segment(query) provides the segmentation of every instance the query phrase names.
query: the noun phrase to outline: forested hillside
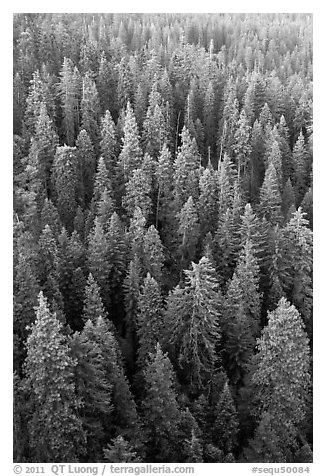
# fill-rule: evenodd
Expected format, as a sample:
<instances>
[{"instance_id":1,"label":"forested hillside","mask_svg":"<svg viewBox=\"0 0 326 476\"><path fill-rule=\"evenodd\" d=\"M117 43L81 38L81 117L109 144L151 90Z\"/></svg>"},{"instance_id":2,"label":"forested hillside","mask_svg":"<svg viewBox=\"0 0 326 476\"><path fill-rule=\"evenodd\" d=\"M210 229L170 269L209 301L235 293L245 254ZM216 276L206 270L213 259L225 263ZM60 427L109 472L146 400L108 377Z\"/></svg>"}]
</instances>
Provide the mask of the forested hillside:
<instances>
[{"instance_id":1,"label":"forested hillside","mask_svg":"<svg viewBox=\"0 0 326 476\"><path fill-rule=\"evenodd\" d=\"M14 460L18 462L312 462L312 152L312 17L306 14L15 14L13 21L14 49L13 93L14 249Z\"/></svg>"}]
</instances>

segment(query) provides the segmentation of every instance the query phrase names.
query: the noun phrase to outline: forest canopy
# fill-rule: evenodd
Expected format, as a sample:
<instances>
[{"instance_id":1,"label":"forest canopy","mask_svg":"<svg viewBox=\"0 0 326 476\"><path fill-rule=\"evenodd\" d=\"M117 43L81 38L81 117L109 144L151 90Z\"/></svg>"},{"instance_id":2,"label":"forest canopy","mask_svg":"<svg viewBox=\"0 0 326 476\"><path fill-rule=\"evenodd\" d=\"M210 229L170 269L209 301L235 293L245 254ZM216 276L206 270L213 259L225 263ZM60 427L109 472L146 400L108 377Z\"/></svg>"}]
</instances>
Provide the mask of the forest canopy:
<instances>
[{"instance_id":1,"label":"forest canopy","mask_svg":"<svg viewBox=\"0 0 326 476\"><path fill-rule=\"evenodd\" d=\"M312 462L312 316L313 162L312 16L308 14L79 14L19 13L13 17L13 110L14 370L14 461L19 462L249 462Z\"/></svg>"}]
</instances>

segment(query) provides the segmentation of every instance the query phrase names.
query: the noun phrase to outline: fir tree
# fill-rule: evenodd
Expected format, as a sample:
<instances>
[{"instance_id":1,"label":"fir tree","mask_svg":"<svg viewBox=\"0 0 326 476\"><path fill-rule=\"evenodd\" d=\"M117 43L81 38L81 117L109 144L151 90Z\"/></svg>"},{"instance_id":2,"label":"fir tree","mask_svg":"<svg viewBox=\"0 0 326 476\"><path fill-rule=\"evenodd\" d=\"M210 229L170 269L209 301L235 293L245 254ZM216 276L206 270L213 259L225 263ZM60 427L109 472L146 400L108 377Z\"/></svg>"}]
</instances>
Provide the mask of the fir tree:
<instances>
[{"instance_id":1,"label":"fir tree","mask_svg":"<svg viewBox=\"0 0 326 476\"><path fill-rule=\"evenodd\" d=\"M54 161L54 168L53 172L54 184L57 197L57 206L60 218L62 222L68 231L72 231L72 226L76 211L77 205L76 199L77 179L76 156L76 149L68 146L63 146L61 147L57 147L57 149Z\"/></svg>"},{"instance_id":2,"label":"fir tree","mask_svg":"<svg viewBox=\"0 0 326 476\"><path fill-rule=\"evenodd\" d=\"M123 436L120 435L115 438L107 446L103 451L104 455L104 460L108 462L115 463L122 463L139 462L141 461L139 457L132 447L129 442L124 439Z\"/></svg>"},{"instance_id":3,"label":"fir tree","mask_svg":"<svg viewBox=\"0 0 326 476\"><path fill-rule=\"evenodd\" d=\"M98 284L101 290L101 296L105 304L108 305L109 301L109 277L111 270L111 266L108 257L108 252L107 237L98 219L96 217L94 227L89 237L88 256L88 267L90 272Z\"/></svg>"},{"instance_id":4,"label":"fir tree","mask_svg":"<svg viewBox=\"0 0 326 476\"><path fill-rule=\"evenodd\" d=\"M197 211L194 204L192 197L190 196L188 200L183 207L178 217L179 219L179 234L181 238L181 242L180 249L182 260L182 268L186 267L190 261L194 259L196 254L196 248L199 236L199 227Z\"/></svg>"},{"instance_id":5,"label":"fir tree","mask_svg":"<svg viewBox=\"0 0 326 476\"><path fill-rule=\"evenodd\" d=\"M144 270L150 274L160 285L162 281L162 273L164 261L164 256L163 247L161 242L160 237L154 225L151 225L148 229L144 237Z\"/></svg>"},{"instance_id":6,"label":"fir tree","mask_svg":"<svg viewBox=\"0 0 326 476\"><path fill-rule=\"evenodd\" d=\"M310 383L309 367L310 361L308 339L303 327L303 322L296 308L288 303L285 298L281 298L275 311L268 313L268 324L264 329L261 337L258 341L258 352L254 359L255 367L252 376L252 381L256 389L258 404L257 410L262 417L267 411L270 416L270 423L277 436L279 447L286 449L295 446L295 440L300 422L304 419Z\"/></svg>"},{"instance_id":7,"label":"fir tree","mask_svg":"<svg viewBox=\"0 0 326 476\"><path fill-rule=\"evenodd\" d=\"M77 362L70 356L67 341L62 331L62 326L54 314L50 312L45 297L40 293L35 324L33 324L31 333L27 340L26 377L31 393L31 398L35 407L29 426L30 443L33 453L33 458L37 461L54 462L67 461L78 461L78 456L85 451L85 434L83 430L77 413L81 403L76 396L73 375Z\"/></svg>"},{"instance_id":8,"label":"fir tree","mask_svg":"<svg viewBox=\"0 0 326 476\"><path fill-rule=\"evenodd\" d=\"M118 164L125 181L127 181L131 176L132 172L136 169L140 167L141 163L142 152L139 143L140 141L138 129L133 110L129 102L128 101L126 109L126 114L124 124L124 129L123 146L120 154L118 160Z\"/></svg>"},{"instance_id":9,"label":"fir tree","mask_svg":"<svg viewBox=\"0 0 326 476\"><path fill-rule=\"evenodd\" d=\"M113 177L116 165L118 149L118 145L116 129L110 111L106 110L104 117L101 119L101 136L100 147L101 155L104 159L107 170L110 177Z\"/></svg>"},{"instance_id":10,"label":"fir tree","mask_svg":"<svg viewBox=\"0 0 326 476\"><path fill-rule=\"evenodd\" d=\"M152 204L150 197L151 188L148 182L148 178L142 169L137 169L132 172L129 180L126 185L126 192L122 200L122 204L127 212L127 214L131 219L136 206L140 208L144 217L147 221L151 212Z\"/></svg>"},{"instance_id":11,"label":"fir tree","mask_svg":"<svg viewBox=\"0 0 326 476\"><path fill-rule=\"evenodd\" d=\"M99 287L91 274L89 274L85 291L85 295L83 313L82 317L85 324L89 320L95 325L96 325L98 318L101 317L105 319L107 318L107 313L103 305L100 293Z\"/></svg>"},{"instance_id":12,"label":"fir tree","mask_svg":"<svg viewBox=\"0 0 326 476\"><path fill-rule=\"evenodd\" d=\"M187 379L191 386L192 391L196 392L206 385L218 359L217 347L220 339L220 329L219 324L221 301L218 284L214 270L207 258L203 257L198 264L192 263L192 270L185 270L186 278L185 287L181 289L178 285L168 297L165 316L166 338L168 347L175 346L178 350L178 361L180 368L186 370Z\"/></svg>"},{"instance_id":13,"label":"fir tree","mask_svg":"<svg viewBox=\"0 0 326 476\"><path fill-rule=\"evenodd\" d=\"M298 206L303 198L305 193L307 189L307 178L308 172L306 147L304 137L301 131L293 149L292 160L293 160L294 172L293 178L294 186L296 197L296 205Z\"/></svg>"},{"instance_id":14,"label":"fir tree","mask_svg":"<svg viewBox=\"0 0 326 476\"><path fill-rule=\"evenodd\" d=\"M66 142L68 146L74 146L75 138L77 134L79 123L79 110L80 88L80 78L78 70L73 65L71 59L65 57L60 74L59 93L61 97L61 105L63 113L63 131Z\"/></svg>"},{"instance_id":15,"label":"fir tree","mask_svg":"<svg viewBox=\"0 0 326 476\"><path fill-rule=\"evenodd\" d=\"M99 135L98 137L100 106L99 101L98 94L95 82L91 79L90 74L87 72L84 77L82 83L82 95L80 107L81 109L81 128L85 130L88 134L96 151L98 151L99 147Z\"/></svg>"},{"instance_id":16,"label":"fir tree","mask_svg":"<svg viewBox=\"0 0 326 476\"><path fill-rule=\"evenodd\" d=\"M177 457L175 444L176 444L178 432L178 423L180 419L180 411L174 386L175 376L168 356L162 352L159 344L157 344L155 354L151 354L148 364L145 370L145 385L146 393L142 405L145 440L151 444L147 446L147 460L156 462L165 461L173 462Z\"/></svg>"},{"instance_id":17,"label":"fir tree","mask_svg":"<svg viewBox=\"0 0 326 476\"><path fill-rule=\"evenodd\" d=\"M94 178L96 170L96 161L94 153L94 149L92 143L88 134L84 128L79 133L76 142L77 172L78 170L78 192L80 203L88 205L90 203L93 193L93 186Z\"/></svg>"},{"instance_id":18,"label":"fir tree","mask_svg":"<svg viewBox=\"0 0 326 476\"><path fill-rule=\"evenodd\" d=\"M144 369L147 360L150 354L154 352L156 347L156 343L160 341L162 335L163 323L162 311L163 311L162 299L159 286L155 279L148 273L144 280L144 284L139 295L138 302L137 330L139 345L137 362L140 369Z\"/></svg>"},{"instance_id":19,"label":"fir tree","mask_svg":"<svg viewBox=\"0 0 326 476\"><path fill-rule=\"evenodd\" d=\"M260 191L260 206L261 214L266 217L269 222L274 225L278 223L282 223L281 202L281 198L277 175L274 164L270 163L267 169L264 180L263 184Z\"/></svg>"}]
</instances>

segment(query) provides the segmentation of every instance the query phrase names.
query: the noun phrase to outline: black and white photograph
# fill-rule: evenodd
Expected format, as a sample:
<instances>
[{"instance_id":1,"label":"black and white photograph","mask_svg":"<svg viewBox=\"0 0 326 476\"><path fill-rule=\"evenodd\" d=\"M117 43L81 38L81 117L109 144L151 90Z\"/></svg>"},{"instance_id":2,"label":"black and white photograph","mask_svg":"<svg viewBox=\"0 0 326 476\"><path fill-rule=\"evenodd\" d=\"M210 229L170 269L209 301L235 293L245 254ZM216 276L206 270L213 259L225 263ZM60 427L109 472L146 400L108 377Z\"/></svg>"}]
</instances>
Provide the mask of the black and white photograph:
<instances>
[{"instance_id":1,"label":"black and white photograph","mask_svg":"<svg viewBox=\"0 0 326 476\"><path fill-rule=\"evenodd\" d=\"M197 463L249 463L247 474L253 465L283 463L306 475L313 456L313 13L12 13L13 55L13 141L12 162L13 200L13 327L13 462L19 464L76 464L82 469L98 463L177 465L179 474Z\"/></svg>"}]
</instances>

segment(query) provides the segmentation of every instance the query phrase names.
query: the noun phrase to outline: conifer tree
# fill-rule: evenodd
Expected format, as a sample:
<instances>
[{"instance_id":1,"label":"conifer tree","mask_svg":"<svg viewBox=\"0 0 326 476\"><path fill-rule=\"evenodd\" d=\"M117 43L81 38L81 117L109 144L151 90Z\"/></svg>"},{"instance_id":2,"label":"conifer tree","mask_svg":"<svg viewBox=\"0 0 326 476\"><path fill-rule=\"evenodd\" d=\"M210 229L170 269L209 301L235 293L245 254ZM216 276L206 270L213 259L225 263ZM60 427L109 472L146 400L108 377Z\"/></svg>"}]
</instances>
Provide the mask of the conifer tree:
<instances>
[{"instance_id":1,"label":"conifer tree","mask_svg":"<svg viewBox=\"0 0 326 476\"><path fill-rule=\"evenodd\" d=\"M226 455L233 452L237 442L237 435L239 426L236 409L233 400L227 380L224 385L219 398L214 408L214 414L217 416L214 422L212 431L214 436L213 441L224 453Z\"/></svg>"},{"instance_id":2,"label":"conifer tree","mask_svg":"<svg viewBox=\"0 0 326 476\"><path fill-rule=\"evenodd\" d=\"M33 146L37 155L38 171L46 193L46 197L50 197L52 193L51 180L51 170L57 145L58 145L58 137L54 129L53 124L46 111L46 107L44 103L40 103L39 115L36 120L35 129L35 134L33 137Z\"/></svg>"},{"instance_id":3,"label":"conifer tree","mask_svg":"<svg viewBox=\"0 0 326 476\"><path fill-rule=\"evenodd\" d=\"M298 430L298 426L303 420L305 416L307 401L310 385L310 378L309 371L310 361L308 340L301 317L295 307L283 298L279 302L275 311L268 313L268 324L264 329L261 337L258 341L258 352L254 359L255 366L252 377L258 403L257 412L263 417L266 411L270 417L270 424L277 436L279 447L286 449L295 446L295 440Z\"/></svg>"},{"instance_id":4,"label":"conifer tree","mask_svg":"<svg viewBox=\"0 0 326 476\"><path fill-rule=\"evenodd\" d=\"M85 325L84 330L80 333L76 332L73 336L70 342L70 346L72 355L76 361L76 366L74 370L76 393L83 404L79 412L82 424L87 436L87 458L92 460L101 458L101 450L105 440L105 424L113 410L112 401L112 383L106 378L104 357L101 351L99 344L89 339L89 328L92 329L93 324L88 320Z\"/></svg>"},{"instance_id":5,"label":"conifer tree","mask_svg":"<svg viewBox=\"0 0 326 476\"><path fill-rule=\"evenodd\" d=\"M184 268L188 265L190 261L194 259L196 254L196 249L199 237L199 227L197 211L192 198L191 195L184 205L178 216L179 220L179 234L181 241L180 249L182 261L182 267Z\"/></svg>"},{"instance_id":6,"label":"conifer tree","mask_svg":"<svg viewBox=\"0 0 326 476\"><path fill-rule=\"evenodd\" d=\"M136 335L136 322L138 310L138 305L141 279L140 274L139 259L136 254L133 260L130 261L127 272L126 276L123 283L124 298L125 318L125 332L126 338L130 343L130 344L134 350L135 339Z\"/></svg>"},{"instance_id":7,"label":"conifer tree","mask_svg":"<svg viewBox=\"0 0 326 476\"><path fill-rule=\"evenodd\" d=\"M291 277L290 298L302 317L306 327L309 337L311 337L312 329L312 232L308 227L308 222L305 218L301 208L299 208L293 215L292 219L288 223L284 230L284 236L286 243L286 252L291 258L291 266L290 271Z\"/></svg>"},{"instance_id":8,"label":"conifer tree","mask_svg":"<svg viewBox=\"0 0 326 476\"><path fill-rule=\"evenodd\" d=\"M88 205L90 203L93 193L93 185L96 168L96 162L93 145L88 134L84 128L79 133L76 142L77 174L78 172L78 184L77 186L80 203Z\"/></svg>"},{"instance_id":9,"label":"conifer tree","mask_svg":"<svg viewBox=\"0 0 326 476\"><path fill-rule=\"evenodd\" d=\"M178 150L177 157L174 164L174 190L176 203L179 210L181 209L190 196L197 197L198 195L198 175L197 171L200 165L200 159L196 142L194 138L191 138L189 131L184 126L181 136L181 146Z\"/></svg>"},{"instance_id":10,"label":"conifer tree","mask_svg":"<svg viewBox=\"0 0 326 476\"><path fill-rule=\"evenodd\" d=\"M62 225L57 208L53 203L51 199L45 198L43 206L41 211L40 222L40 228L43 229L47 225L51 226L51 229L55 238L58 237L62 229Z\"/></svg>"},{"instance_id":11,"label":"conifer tree","mask_svg":"<svg viewBox=\"0 0 326 476\"><path fill-rule=\"evenodd\" d=\"M212 82L213 81L209 81L207 88L205 92L203 113L204 117L204 124L206 140L206 154L209 146L211 149L211 153L213 153L213 148L215 145L216 139L216 135L215 128L216 130L215 103L215 97L214 86Z\"/></svg>"},{"instance_id":12,"label":"conifer tree","mask_svg":"<svg viewBox=\"0 0 326 476\"><path fill-rule=\"evenodd\" d=\"M118 150L118 145L116 129L110 111L106 110L105 114L101 120L101 134L100 149L101 155L104 159L106 167L108 171L109 177L113 177L116 165Z\"/></svg>"},{"instance_id":13,"label":"conifer tree","mask_svg":"<svg viewBox=\"0 0 326 476\"><path fill-rule=\"evenodd\" d=\"M101 290L101 296L106 306L109 304L109 277L111 270L111 266L108 257L108 252L107 237L98 219L96 217L94 227L89 237L88 256L88 267L90 272L98 284Z\"/></svg>"},{"instance_id":14,"label":"conifer tree","mask_svg":"<svg viewBox=\"0 0 326 476\"><path fill-rule=\"evenodd\" d=\"M80 403L75 393L75 385L73 377L73 373L77 363L70 355L67 340L63 333L62 324L57 320L56 315L51 313L42 292L39 295L39 302L35 324L33 324L31 333L27 341L26 376L34 408L33 414L29 424L29 433L30 443L33 453L33 460L48 462L78 461L78 457L85 451L85 436L78 414Z\"/></svg>"},{"instance_id":15,"label":"conifer tree","mask_svg":"<svg viewBox=\"0 0 326 476\"><path fill-rule=\"evenodd\" d=\"M307 178L308 174L307 155L306 147L304 137L302 131L301 131L293 149L293 152L292 156L294 172L293 179L294 186L296 197L296 205L298 206L303 198L305 193L307 190Z\"/></svg>"},{"instance_id":16,"label":"conifer tree","mask_svg":"<svg viewBox=\"0 0 326 476\"><path fill-rule=\"evenodd\" d=\"M77 207L76 197L77 181L76 152L76 148L65 146L57 147L56 154L54 160L54 166L53 175L54 183L57 199L57 206L60 218L62 222L68 231L72 231L73 222Z\"/></svg>"},{"instance_id":17,"label":"conifer tree","mask_svg":"<svg viewBox=\"0 0 326 476\"><path fill-rule=\"evenodd\" d=\"M59 271L59 261L58 248L50 226L46 225L42 232L38 243L39 247L38 260L38 280L42 289L50 304L53 311L63 310L63 300L59 285L60 280ZM56 317L60 318L59 312Z\"/></svg>"},{"instance_id":18,"label":"conifer tree","mask_svg":"<svg viewBox=\"0 0 326 476\"><path fill-rule=\"evenodd\" d=\"M250 136L251 129L248 123L248 120L246 116L245 110L242 110L239 119L237 123L237 129L235 133L234 140L233 150L236 158L238 171L238 178L244 176L244 180L248 180L248 172L249 158L251 153Z\"/></svg>"},{"instance_id":19,"label":"conifer tree","mask_svg":"<svg viewBox=\"0 0 326 476\"><path fill-rule=\"evenodd\" d=\"M138 302L137 330L139 345L137 362L140 369L144 369L149 355L155 351L156 345L161 339L163 327L163 320L162 313L163 309L161 293L157 282L148 272L139 295Z\"/></svg>"},{"instance_id":20,"label":"conifer tree","mask_svg":"<svg viewBox=\"0 0 326 476\"><path fill-rule=\"evenodd\" d=\"M282 195L282 211L285 218L287 218L289 210L293 205L295 208L295 196L294 191L292 185L291 178L289 177L284 187L284 189Z\"/></svg>"},{"instance_id":21,"label":"conifer tree","mask_svg":"<svg viewBox=\"0 0 326 476\"><path fill-rule=\"evenodd\" d=\"M81 107L81 128L85 130L88 134L91 140L96 152L98 152L99 148L99 123L100 107L98 94L95 82L91 78L90 73L87 72L84 77L82 83L82 95L80 109Z\"/></svg>"},{"instance_id":22,"label":"conifer tree","mask_svg":"<svg viewBox=\"0 0 326 476\"><path fill-rule=\"evenodd\" d=\"M233 164L228 156L224 154L223 161L219 162L218 171L219 195L219 216L221 216L225 213L227 209L232 207L233 199L234 181L235 183L236 174Z\"/></svg>"},{"instance_id":23,"label":"conifer tree","mask_svg":"<svg viewBox=\"0 0 326 476\"><path fill-rule=\"evenodd\" d=\"M215 271L207 258L203 257L198 264L192 263L192 270L185 270L186 278L185 287L181 289L178 285L169 296L167 302L167 307L164 319L167 332L166 338L168 347L172 346L177 349L179 366L186 371L187 379L191 386L192 391L196 392L205 386L218 360L217 350L220 338L220 325L219 325L221 302L218 283L215 275Z\"/></svg>"},{"instance_id":24,"label":"conifer tree","mask_svg":"<svg viewBox=\"0 0 326 476\"><path fill-rule=\"evenodd\" d=\"M157 344L155 354L151 354L148 364L145 370L145 385L146 393L142 405L145 441L149 443L147 446L147 459L150 461L160 462L165 461L173 462L177 458L176 449L176 445L178 433L178 425L180 418L180 410L177 401L177 396L174 387L175 376L169 359L167 355L163 353L159 344Z\"/></svg>"},{"instance_id":25,"label":"conifer tree","mask_svg":"<svg viewBox=\"0 0 326 476\"><path fill-rule=\"evenodd\" d=\"M204 236L209 232L214 232L217 228L219 204L218 201L219 190L218 179L218 173L210 168L206 168L200 177L199 182L199 188L200 192L198 202L198 212L200 223L201 235Z\"/></svg>"},{"instance_id":26,"label":"conifer tree","mask_svg":"<svg viewBox=\"0 0 326 476\"><path fill-rule=\"evenodd\" d=\"M73 63L70 59L65 57L63 63L60 75L59 91L61 98L61 105L63 113L63 131L66 143L69 146L74 146L74 142L78 131L79 121L79 110L80 88L80 78L79 73L76 67L74 69Z\"/></svg>"},{"instance_id":27,"label":"conifer tree","mask_svg":"<svg viewBox=\"0 0 326 476\"><path fill-rule=\"evenodd\" d=\"M98 162L97 169L94 182L93 199L94 204L100 201L101 198L104 191L106 190L110 193L112 193L112 183L110 175L106 165L104 157L100 157Z\"/></svg>"},{"instance_id":28,"label":"conifer tree","mask_svg":"<svg viewBox=\"0 0 326 476\"><path fill-rule=\"evenodd\" d=\"M111 217L107 234L107 258L110 269L107 286L109 286L112 305L117 304L120 298L122 282L125 276L126 268L126 245L123 227L118 215L115 211Z\"/></svg>"},{"instance_id":29,"label":"conifer tree","mask_svg":"<svg viewBox=\"0 0 326 476\"><path fill-rule=\"evenodd\" d=\"M167 140L167 130L165 122L164 111L161 95L157 90L157 83L154 81L149 98L149 103L145 120L143 126L143 133L142 138L144 145L144 150L156 159L164 144Z\"/></svg>"},{"instance_id":30,"label":"conifer tree","mask_svg":"<svg viewBox=\"0 0 326 476\"><path fill-rule=\"evenodd\" d=\"M151 225L146 232L144 239L144 271L149 273L160 285L162 281L162 272L164 261L164 257L163 246L161 242L159 234L154 225Z\"/></svg>"},{"instance_id":31,"label":"conifer tree","mask_svg":"<svg viewBox=\"0 0 326 476\"><path fill-rule=\"evenodd\" d=\"M106 320L107 316L107 313L103 305L100 292L100 289L93 277L90 272L85 289L85 295L83 313L82 317L85 324L89 320L95 325L96 325L98 318L101 317Z\"/></svg>"},{"instance_id":32,"label":"conifer tree","mask_svg":"<svg viewBox=\"0 0 326 476\"><path fill-rule=\"evenodd\" d=\"M141 460L128 441L127 441L120 435L119 435L111 441L103 451L104 455L104 460L108 462L115 463L119 463L140 462Z\"/></svg>"},{"instance_id":33,"label":"conifer tree","mask_svg":"<svg viewBox=\"0 0 326 476\"><path fill-rule=\"evenodd\" d=\"M148 182L148 178L142 169L136 169L131 173L130 178L126 184L126 190L125 194L122 199L122 204L126 211L127 211L127 215L131 218L136 206L140 208L145 219L148 220L152 209L152 204L150 196L151 190L150 184Z\"/></svg>"},{"instance_id":34,"label":"conifer tree","mask_svg":"<svg viewBox=\"0 0 326 476\"><path fill-rule=\"evenodd\" d=\"M126 377L123 369L121 352L117 341L112 331L112 325L109 321L99 317L95 326L90 322L84 327L83 334L86 340L93 346L95 344L99 347L100 353L103 358L103 368L105 379L112 387L112 402L113 408L109 418L103 421L106 438L112 438L120 434L129 438L135 441L139 438L138 427L138 417L134 400Z\"/></svg>"},{"instance_id":35,"label":"conifer tree","mask_svg":"<svg viewBox=\"0 0 326 476\"><path fill-rule=\"evenodd\" d=\"M260 210L263 217L264 215L270 223L274 225L283 221L281 210L281 198L278 180L276 170L274 164L270 163L268 166L265 176L263 184L260 191Z\"/></svg>"},{"instance_id":36,"label":"conifer tree","mask_svg":"<svg viewBox=\"0 0 326 476\"><path fill-rule=\"evenodd\" d=\"M141 164L142 152L140 146L140 141L138 129L133 110L129 101L127 104L124 125L123 147L120 154L118 160L118 164L125 181L126 181L130 178L132 173L135 169L139 168Z\"/></svg>"},{"instance_id":37,"label":"conifer tree","mask_svg":"<svg viewBox=\"0 0 326 476\"><path fill-rule=\"evenodd\" d=\"M27 336L27 326L29 326L35 321L35 314L34 309L37 303L37 298L40 288L36 275L36 272L33 268L32 264L29 259L25 256L23 252L19 252L17 267L15 268L14 285L14 309L13 307L14 316L13 320L14 330L21 339L25 340Z\"/></svg>"},{"instance_id":38,"label":"conifer tree","mask_svg":"<svg viewBox=\"0 0 326 476\"><path fill-rule=\"evenodd\" d=\"M98 219L102 226L105 232L109 232L108 231L110 224L111 217L115 211L115 205L112 196L111 192L106 188L105 188L101 195L100 199L97 204L97 215Z\"/></svg>"}]
</instances>

